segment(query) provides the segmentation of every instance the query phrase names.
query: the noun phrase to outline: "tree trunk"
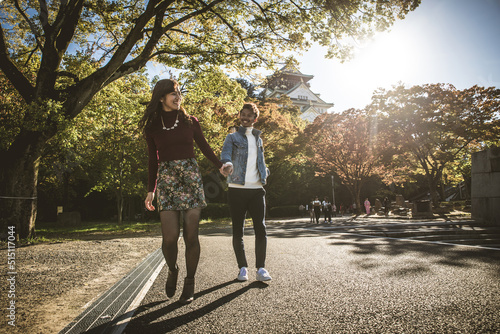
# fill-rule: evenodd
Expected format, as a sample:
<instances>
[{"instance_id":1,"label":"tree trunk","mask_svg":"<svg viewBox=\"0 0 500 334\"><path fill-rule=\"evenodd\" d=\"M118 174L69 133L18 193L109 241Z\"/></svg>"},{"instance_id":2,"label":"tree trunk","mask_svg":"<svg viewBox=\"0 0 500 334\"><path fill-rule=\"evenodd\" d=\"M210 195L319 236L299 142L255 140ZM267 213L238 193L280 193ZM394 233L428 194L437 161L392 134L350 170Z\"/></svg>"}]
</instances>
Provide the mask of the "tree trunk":
<instances>
[{"instance_id":1,"label":"tree trunk","mask_svg":"<svg viewBox=\"0 0 500 334\"><path fill-rule=\"evenodd\" d=\"M1 169L0 176L0 226L1 224L0 238L5 239L8 226L15 226L16 232L20 238L30 238L35 236L35 223L37 212L37 186L39 165L42 149L42 143L38 143L26 145L18 142L7 152L2 152L0 165ZM31 143L35 142L30 140Z\"/></svg>"},{"instance_id":2,"label":"tree trunk","mask_svg":"<svg viewBox=\"0 0 500 334\"><path fill-rule=\"evenodd\" d=\"M346 185L348 190L351 195L351 204L355 204L356 206L353 213L357 214L359 213L361 208L360 206L360 202L359 198L360 194L361 186L359 183L354 182L353 184L348 184ZM346 205L349 207L350 204Z\"/></svg>"},{"instance_id":3,"label":"tree trunk","mask_svg":"<svg viewBox=\"0 0 500 334\"><path fill-rule=\"evenodd\" d=\"M121 189L122 188L119 188L116 193L117 208L117 212L118 224L122 224L123 220L123 210L124 202L123 193Z\"/></svg>"},{"instance_id":4,"label":"tree trunk","mask_svg":"<svg viewBox=\"0 0 500 334\"><path fill-rule=\"evenodd\" d=\"M360 194L360 190L358 190L358 193L356 197L356 210L355 212L357 215L360 214L362 209L361 208Z\"/></svg>"},{"instance_id":5,"label":"tree trunk","mask_svg":"<svg viewBox=\"0 0 500 334\"><path fill-rule=\"evenodd\" d=\"M363 185L364 182L363 182L359 179L355 181L354 180L353 189L351 193L353 197L353 204L355 204L356 208L353 210L356 215L358 215L361 211L361 206L360 197L361 189Z\"/></svg>"},{"instance_id":6,"label":"tree trunk","mask_svg":"<svg viewBox=\"0 0 500 334\"><path fill-rule=\"evenodd\" d=\"M433 179L430 175L428 178L429 193L430 191L431 201L434 208L438 208L439 206L439 196L437 187L437 183L434 178Z\"/></svg>"},{"instance_id":7,"label":"tree trunk","mask_svg":"<svg viewBox=\"0 0 500 334\"><path fill-rule=\"evenodd\" d=\"M446 199L446 186L442 176L442 173L441 176L438 180L438 192L440 201L445 201Z\"/></svg>"}]
</instances>

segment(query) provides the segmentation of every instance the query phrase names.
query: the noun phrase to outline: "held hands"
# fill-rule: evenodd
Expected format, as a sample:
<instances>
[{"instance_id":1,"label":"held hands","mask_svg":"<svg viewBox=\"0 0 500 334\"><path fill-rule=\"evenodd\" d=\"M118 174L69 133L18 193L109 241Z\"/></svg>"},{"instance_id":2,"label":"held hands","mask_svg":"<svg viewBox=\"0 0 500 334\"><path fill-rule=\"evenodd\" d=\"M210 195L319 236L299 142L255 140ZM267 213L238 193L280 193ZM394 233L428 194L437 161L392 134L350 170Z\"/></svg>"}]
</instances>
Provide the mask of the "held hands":
<instances>
[{"instance_id":1,"label":"held hands","mask_svg":"<svg viewBox=\"0 0 500 334\"><path fill-rule=\"evenodd\" d=\"M231 175L233 172L233 166L231 164L225 163L219 170L222 175L226 177L229 175Z\"/></svg>"},{"instance_id":2,"label":"held hands","mask_svg":"<svg viewBox=\"0 0 500 334\"><path fill-rule=\"evenodd\" d=\"M148 192L147 196L145 200L145 205L146 209L150 211L154 211L155 209L155 208L152 204L154 197L154 192Z\"/></svg>"}]
</instances>

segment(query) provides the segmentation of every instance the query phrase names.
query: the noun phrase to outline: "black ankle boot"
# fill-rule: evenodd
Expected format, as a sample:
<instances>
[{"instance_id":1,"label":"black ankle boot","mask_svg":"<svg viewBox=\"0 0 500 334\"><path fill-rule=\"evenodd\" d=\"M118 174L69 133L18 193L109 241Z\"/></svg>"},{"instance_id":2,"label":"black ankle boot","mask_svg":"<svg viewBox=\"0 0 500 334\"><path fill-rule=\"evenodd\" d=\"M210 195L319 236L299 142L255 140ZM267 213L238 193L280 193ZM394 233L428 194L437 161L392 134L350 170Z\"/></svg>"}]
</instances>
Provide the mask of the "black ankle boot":
<instances>
[{"instance_id":1,"label":"black ankle boot","mask_svg":"<svg viewBox=\"0 0 500 334\"><path fill-rule=\"evenodd\" d=\"M166 295L170 298L174 296L176 291L178 273L179 270L176 264L174 272L173 271L169 269L165 287Z\"/></svg>"},{"instance_id":2,"label":"black ankle boot","mask_svg":"<svg viewBox=\"0 0 500 334\"><path fill-rule=\"evenodd\" d=\"M195 279L193 278L185 278L184 283L183 291L179 300L180 304L187 304L191 303L194 299L194 289Z\"/></svg>"}]
</instances>

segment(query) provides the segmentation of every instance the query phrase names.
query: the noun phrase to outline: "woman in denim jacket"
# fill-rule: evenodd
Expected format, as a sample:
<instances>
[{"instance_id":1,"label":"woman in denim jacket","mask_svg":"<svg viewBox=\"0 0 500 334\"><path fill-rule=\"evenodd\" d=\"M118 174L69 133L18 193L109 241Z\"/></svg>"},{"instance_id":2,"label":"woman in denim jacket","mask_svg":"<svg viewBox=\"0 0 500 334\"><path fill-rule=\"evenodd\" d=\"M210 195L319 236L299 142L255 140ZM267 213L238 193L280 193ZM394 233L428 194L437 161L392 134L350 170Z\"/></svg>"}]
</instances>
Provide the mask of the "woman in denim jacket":
<instances>
[{"instance_id":1,"label":"woman in denim jacket","mask_svg":"<svg viewBox=\"0 0 500 334\"><path fill-rule=\"evenodd\" d=\"M247 210L252 218L255 235L256 277L258 281L270 281L271 277L265 268L265 264L267 244L267 235L265 223L265 191L263 187L269 174L265 164L263 143L260 137L261 131L254 129L253 125L259 116L259 111L256 105L252 103L246 103L239 114L241 125L237 131L228 135L225 140L221 155L221 160L224 164L221 169L222 174L228 176L228 201L232 218L233 240L233 247L239 268L238 281L248 281L248 266L246 258L243 239L245 218Z\"/></svg>"}]
</instances>

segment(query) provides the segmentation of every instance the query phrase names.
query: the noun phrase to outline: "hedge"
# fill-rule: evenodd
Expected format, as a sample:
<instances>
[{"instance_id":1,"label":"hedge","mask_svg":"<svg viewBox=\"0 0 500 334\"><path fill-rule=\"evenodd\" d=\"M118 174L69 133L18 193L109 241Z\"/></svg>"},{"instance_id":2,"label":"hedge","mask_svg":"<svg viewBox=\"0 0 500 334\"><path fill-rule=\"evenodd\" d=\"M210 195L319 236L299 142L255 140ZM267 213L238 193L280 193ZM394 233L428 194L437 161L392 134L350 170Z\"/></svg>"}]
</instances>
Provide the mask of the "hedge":
<instances>
[{"instance_id":1,"label":"hedge","mask_svg":"<svg viewBox=\"0 0 500 334\"><path fill-rule=\"evenodd\" d=\"M295 217L300 215L298 205L292 205L294 206L288 205L290 206L281 206L273 207L269 209L269 216L274 218L289 217Z\"/></svg>"},{"instance_id":2,"label":"hedge","mask_svg":"<svg viewBox=\"0 0 500 334\"><path fill-rule=\"evenodd\" d=\"M230 218L230 212L228 204L222 203L208 203L206 208L203 209L201 213L201 219L211 218L215 219L220 218ZM274 218L291 217L295 217L300 215L298 206L292 205L287 206L279 206L270 208L268 212L269 216ZM250 214L247 212L247 218L250 218Z\"/></svg>"},{"instance_id":3,"label":"hedge","mask_svg":"<svg viewBox=\"0 0 500 334\"><path fill-rule=\"evenodd\" d=\"M220 218L230 218L230 212L228 204L222 203L208 203L206 207L201 211L201 217L202 219L211 218L215 219Z\"/></svg>"}]
</instances>

